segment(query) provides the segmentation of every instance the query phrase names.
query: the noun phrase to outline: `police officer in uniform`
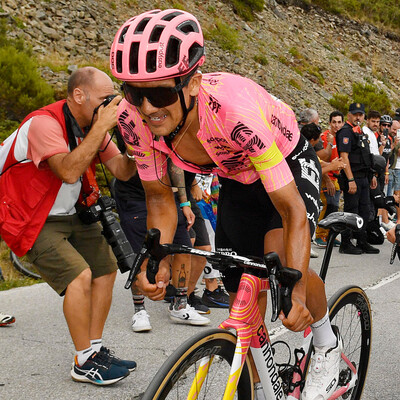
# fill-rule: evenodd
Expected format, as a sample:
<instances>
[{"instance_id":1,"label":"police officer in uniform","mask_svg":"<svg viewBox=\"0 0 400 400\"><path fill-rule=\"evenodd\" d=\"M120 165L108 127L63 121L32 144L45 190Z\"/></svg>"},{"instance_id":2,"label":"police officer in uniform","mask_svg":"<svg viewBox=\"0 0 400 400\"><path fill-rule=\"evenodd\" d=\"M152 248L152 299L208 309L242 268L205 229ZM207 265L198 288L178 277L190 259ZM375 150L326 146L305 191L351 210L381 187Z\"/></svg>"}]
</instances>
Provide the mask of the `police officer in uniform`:
<instances>
[{"instance_id":1,"label":"police officer in uniform","mask_svg":"<svg viewBox=\"0 0 400 400\"><path fill-rule=\"evenodd\" d=\"M365 114L365 108L363 104L359 103L352 103L349 107L349 111L346 123L336 134L339 154L346 166L341 172L341 187L344 197L344 211L359 214L364 220L364 224L362 230L354 233L354 238L357 239L357 246L354 246L350 241L352 237L350 231L346 231L342 233L342 239L339 252L347 254L363 254L361 253L378 254L380 250L367 243L367 236L365 228L369 219L370 213L370 172L372 164L372 159L367 136L363 134L361 127ZM372 184L376 186L376 178Z\"/></svg>"}]
</instances>

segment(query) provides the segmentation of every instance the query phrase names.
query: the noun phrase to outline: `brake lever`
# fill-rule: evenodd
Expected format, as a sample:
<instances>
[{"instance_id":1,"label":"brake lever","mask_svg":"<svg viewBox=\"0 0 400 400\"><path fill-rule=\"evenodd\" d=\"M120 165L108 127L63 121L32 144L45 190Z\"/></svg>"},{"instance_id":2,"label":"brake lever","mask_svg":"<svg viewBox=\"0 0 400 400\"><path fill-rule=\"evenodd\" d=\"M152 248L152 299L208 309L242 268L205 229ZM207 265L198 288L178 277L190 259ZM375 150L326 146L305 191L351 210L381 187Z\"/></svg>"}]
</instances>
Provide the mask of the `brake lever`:
<instances>
[{"instance_id":1,"label":"brake lever","mask_svg":"<svg viewBox=\"0 0 400 400\"><path fill-rule=\"evenodd\" d=\"M167 255L167 253L160 243L160 238L161 234L159 230L155 228L151 228L147 233L145 237L143 245L141 250L136 257L133 264L125 286L126 289L129 289L132 285L134 279L139 272L140 268L144 261L149 255L151 256L146 270L146 276L150 283L155 284L155 276L158 271L158 265L159 261Z\"/></svg>"},{"instance_id":2,"label":"brake lever","mask_svg":"<svg viewBox=\"0 0 400 400\"><path fill-rule=\"evenodd\" d=\"M293 289L296 283L300 280L302 276L301 272L295 269L285 267L280 269L278 278L281 285L282 310L287 318L292 307L292 302L291 298Z\"/></svg>"},{"instance_id":3,"label":"brake lever","mask_svg":"<svg viewBox=\"0 0 400 400\"><path fill-rule=\"evenodd\" d=\"M277 278L277 274L280 262L278 255L274 252L270 252L264 256L264 261L268 271L268 275L271 297L272 313L271 322L275 322L278 318L281 308L281 290Z\"/></svg>"},{"instance_id":4,"label":"brake lever","mask_svg":"<svg viewBox=\"0 0 400 400\"><path fill-rule=\"evenodd\" d=\"M148 249L144 246L138 254L137 254L135 259L133 263L127 280L125 284L125 289L130 289L132 285L134 279L140 270L140 268L146 258L147 258L148 254Z\"/></svg>"}]
</instances>

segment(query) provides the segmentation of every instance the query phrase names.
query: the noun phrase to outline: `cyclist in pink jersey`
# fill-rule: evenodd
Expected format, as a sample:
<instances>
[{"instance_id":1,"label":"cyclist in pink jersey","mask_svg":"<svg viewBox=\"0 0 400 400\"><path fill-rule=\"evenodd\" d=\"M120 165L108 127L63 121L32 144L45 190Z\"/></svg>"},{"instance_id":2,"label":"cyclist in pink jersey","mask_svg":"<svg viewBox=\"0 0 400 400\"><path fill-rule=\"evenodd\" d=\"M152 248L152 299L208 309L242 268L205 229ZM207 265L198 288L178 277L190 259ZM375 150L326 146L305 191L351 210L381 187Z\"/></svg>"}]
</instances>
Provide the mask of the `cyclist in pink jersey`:
<instances>
[{"instance_id":1,"label":"cyclist in pink jersey","mask_svg":"<svg viewBox=\"0 0 400 400\"><path fill-rule=\"evenodd\" d=\"M116 35L111 49L110 64L113 75L122 81L125 98L119 105L119 126L127 146L135 156L138 170L146 195L148 214L148 228L156 227L161 230L161 243L172 243L176 225L176 211L166 167L168 157L181 168L192 172L217 173L221 183L218 209L215 248L221 252L258 256L274 251L278 253L284 265L300 270L303 276L293 289L291 313L286 317L281 313L280 317L284 325L294 331L300 331L311 325L315 350L302 399L327 399L337 387L342 340L334 334L329 321L324 285L316 273L308 268L310 249L310 235L314 232L319 211L318 206L321 170L315 152L300 133L292 110L249 79L226 73L201 74L198 69L204 62L204 42L200 25L194 16L182 10L152 10L130 19L122 25ZM169 276L168 262L161 262L154 286L148 282L144 271L138 275L138 285L146 295L155 300L163 299ZM223 272L224 283L233 302L242 271L232 268ZM266 293L261 293L259 301L260 309L265 313Z\"/></svg>"}]
</instances>

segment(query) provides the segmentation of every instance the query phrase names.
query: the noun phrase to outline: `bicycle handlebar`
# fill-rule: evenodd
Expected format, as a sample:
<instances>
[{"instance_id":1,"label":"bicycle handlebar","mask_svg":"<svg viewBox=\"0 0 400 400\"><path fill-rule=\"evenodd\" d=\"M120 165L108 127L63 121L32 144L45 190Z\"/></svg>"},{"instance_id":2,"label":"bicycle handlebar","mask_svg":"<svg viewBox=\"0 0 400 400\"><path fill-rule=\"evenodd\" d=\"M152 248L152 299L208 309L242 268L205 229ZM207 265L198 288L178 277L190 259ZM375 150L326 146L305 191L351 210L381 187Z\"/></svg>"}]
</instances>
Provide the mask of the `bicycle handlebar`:
<instances>
[{"instance_id":1,"label":"bicycle handlebar","mask_svg":"<svg viewBox=\"0 0 400 400\"><path fill-rule=\"evenodd\" d=\"M252 270L258 270L258 275L264 272L264 276L269 278L272 304L272 322L276 321L281 310L288 316L292 306L291 299L291 293L297 281L301 279L302 275L300 271L282 266L279 257L276 253L272 252L264 256L264 264L250 258L234 255L229 255L192 248L184 245L170 244L160 244L160 230L153 228L147 232L142 248L136 257L131 268L125 287L126 289L130 288L145 259L149 258L146 271L146 275L149 282L154 284L156 275L158 271L159 262L168 255L175 254L187 254L205 257L216 270L223 270L231 266L242 267L246 269L250 274Z\"/></svg>"}]
</instances>

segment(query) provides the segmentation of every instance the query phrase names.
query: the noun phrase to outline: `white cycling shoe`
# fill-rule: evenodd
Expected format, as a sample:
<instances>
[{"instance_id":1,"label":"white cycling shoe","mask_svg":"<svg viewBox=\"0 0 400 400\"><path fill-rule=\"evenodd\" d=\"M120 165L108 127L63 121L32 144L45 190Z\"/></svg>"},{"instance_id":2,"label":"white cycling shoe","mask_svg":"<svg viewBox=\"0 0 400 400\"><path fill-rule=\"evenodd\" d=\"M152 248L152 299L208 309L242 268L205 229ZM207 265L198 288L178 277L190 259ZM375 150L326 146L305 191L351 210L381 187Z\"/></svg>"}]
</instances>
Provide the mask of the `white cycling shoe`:
<instances>
[{"instance_id":1,"label":"white cycling shoe","mask_svg":"<svg viewBox=\"0 0 400 400\"><path fill-rule=\"evenodd\" d=\"M177 309L171 305L170 309L169 307L170 317L174 322L184 324L201 326L206 325L210 323L209 319L201 315L192 307L187 304L185 308Z\"/></svg>"},{"instance_id":2,"label":"white cycling shoe","mask_svg":"<svg viewBox=\"0 0 400 400\"><path fill-rule=\"evenodd\" d=\"M150 322L149 315L146 310L141 310L133 315L132 320L132 330L135 332L141 332L150 331L152 328Z\"/></svg>"},{"instance_id":3,"label":"white cycling shoe","mask_svg":"<svg viewBox=\"0 0 400 400\"><path fill-rule=\"evenodd\" d=\"M314 352L311 358L311 366L308 373L304 389L302 393L302 400L326 400L333 394L336 389L338 384L340 363L343 346L343 342L337 330L334 331L337 337L337 344L335 348L321 347L314 347Z\"/></svg>"}]
</instances>

